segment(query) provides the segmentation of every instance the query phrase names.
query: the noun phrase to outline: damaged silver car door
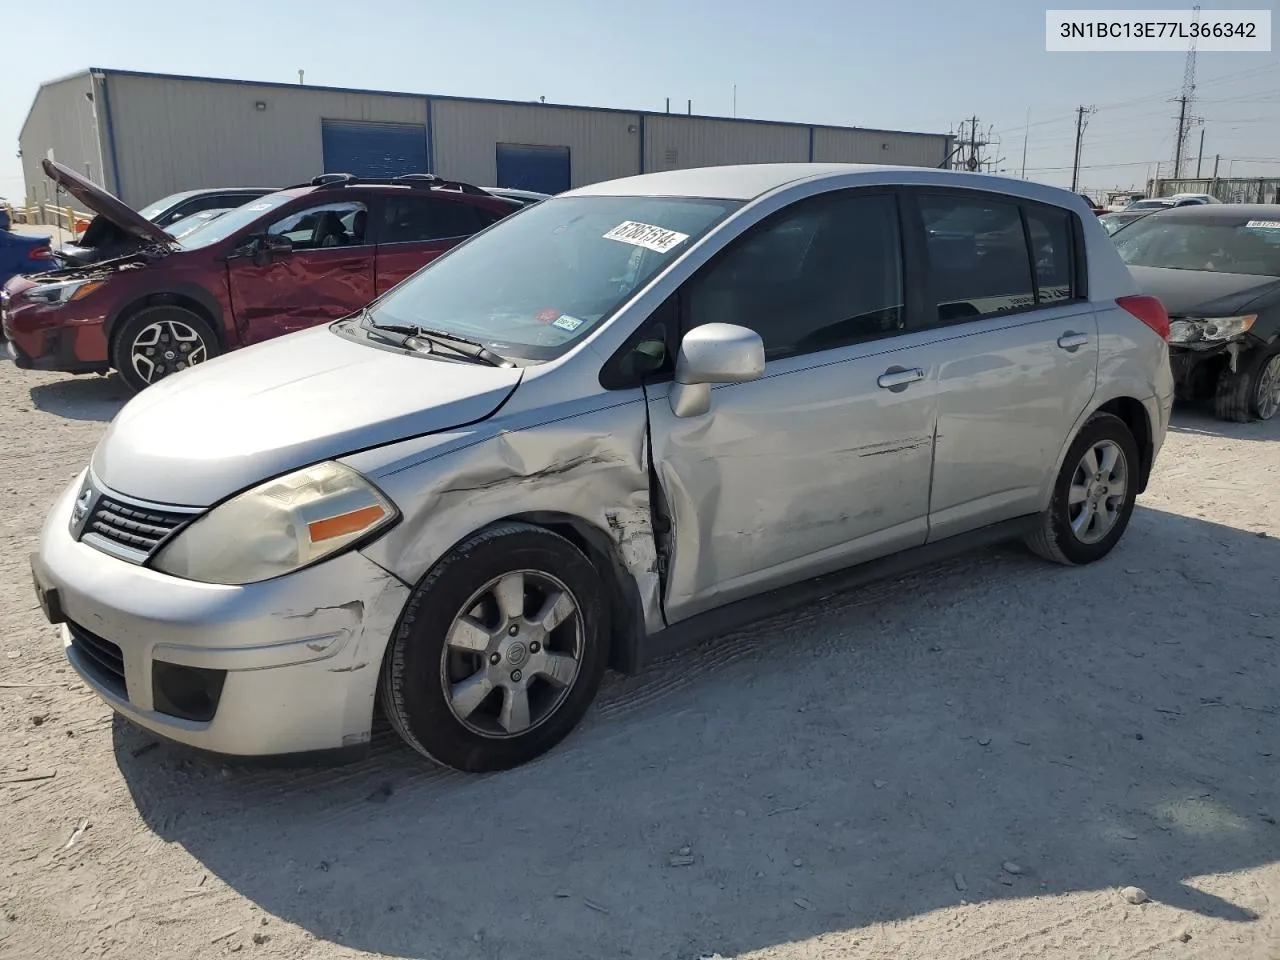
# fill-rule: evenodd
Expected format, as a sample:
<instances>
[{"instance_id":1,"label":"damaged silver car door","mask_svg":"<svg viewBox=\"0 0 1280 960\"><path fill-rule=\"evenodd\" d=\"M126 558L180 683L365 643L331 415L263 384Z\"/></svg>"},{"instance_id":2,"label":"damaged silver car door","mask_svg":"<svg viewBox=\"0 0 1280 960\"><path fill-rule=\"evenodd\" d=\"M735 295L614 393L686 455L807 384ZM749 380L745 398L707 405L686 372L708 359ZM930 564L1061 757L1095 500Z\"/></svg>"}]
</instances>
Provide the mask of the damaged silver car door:
<instances>
[{"instance_id":1,"label":"damaged silver car door","mask_svg":"<svg viewBox=\"0 0 1280 960\"><path fill-rule=\"evenodd\" d=\"M664 612L672 623L733 600L926 542L934 430L937 416L935 380L914 351L932 335L907 332L897 196L891 192L841 191L808 198L785 208L749 230L689 280L682 290L681 346L666 402L648 403L654 467L674 523ZM754 371L753 337L763 362Z\"/></svg>"}]
</instances>

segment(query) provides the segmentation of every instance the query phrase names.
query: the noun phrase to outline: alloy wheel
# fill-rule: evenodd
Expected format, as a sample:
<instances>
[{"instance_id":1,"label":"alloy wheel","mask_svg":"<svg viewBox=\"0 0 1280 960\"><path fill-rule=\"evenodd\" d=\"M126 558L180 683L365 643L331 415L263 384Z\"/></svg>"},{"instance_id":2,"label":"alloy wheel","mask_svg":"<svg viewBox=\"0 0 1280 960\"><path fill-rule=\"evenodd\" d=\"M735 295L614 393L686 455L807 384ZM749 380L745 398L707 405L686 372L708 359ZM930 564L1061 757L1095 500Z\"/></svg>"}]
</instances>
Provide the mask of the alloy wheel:
<instances>
[{"instance_id":1,"label":"alloy wheel","mask_svg":"<svg viewBox=\"0 0 1280 960\"><path fill-rule=\"evenodd\" d=\"M131 363L136 375L149 385L170 374L202 362L208 358L208 348L200 333L188 324L178 320L164 320L152 323L142 328L134 339L131 351Z\"/></svg>"},{"instance_id":2,"label":"alloy wheel","mask_svg":"<svg viewBox=\"0 0 1280 960\"><path fill-rule=\"evenodd\" d=\"M1255 398L1255 402L1259 418L1263 420L1270 420L1280 409L1280 354L1271 357L1259 372Z\"/></svg>"},{"instance_id":3,"label":"alloy wheel","mask_svg":"<svg viewBox=\"0 0 1280 960\"><path fill-rule=\"evenodd\" d=\"M1104 539L1115 526L1124 507L1129 477L1126 458L1120 446L1111 440L1099 440L1086 450L1073 474L1067 497L1068 522L1076 539L1085 544L1094 544Z\"/></svg>"},{"instance_id":4,"label":"alloy wheel","mask_svg":"<svg viewBox=\"0 0 1280 960\"><path fill-rule=\"evenodd\" d=\"M563 582L544 571L522 570L496 577L474 593L451 623L441 654L441 678L446 702L455 718L471 732L487 738L504 738L523 735L549 719L565 701L579 675L583 652L584 624L577 600Z\"/></svg>"}]
</instances>

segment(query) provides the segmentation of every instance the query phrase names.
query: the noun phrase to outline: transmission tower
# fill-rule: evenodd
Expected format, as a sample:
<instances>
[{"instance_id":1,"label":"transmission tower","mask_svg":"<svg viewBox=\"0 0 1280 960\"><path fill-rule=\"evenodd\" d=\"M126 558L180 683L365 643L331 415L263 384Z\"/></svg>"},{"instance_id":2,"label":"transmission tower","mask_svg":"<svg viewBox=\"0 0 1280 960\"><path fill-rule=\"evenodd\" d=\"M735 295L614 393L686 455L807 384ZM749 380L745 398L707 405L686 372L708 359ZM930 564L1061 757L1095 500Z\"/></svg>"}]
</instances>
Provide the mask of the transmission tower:
<instances>
[{"instance_id":1,"label":"transmission tower","mask_svg":"<svg viewBox=\"0 0 1280 960\"><path fill-rule=\"evenodd\" d=\"M1173 178L1178 179L1181 175L1181 165L1186 153L1187 140L1191 126L1203 122L1198 118L1192 117L1190 111L1194 101L1196 85L1196 39L1193 33L1189 46L1184 68L1184 74L1180 96L1176 100L1179 104L1178 124L1174 147ZM1193 7L1193 13L1198 14L1201 8L1198 4ZM1192 22L1198 22L1198 17Z\"/></svg>"},{"instance_id":2,"label":"transmission tower","mask_svg":"<svg viewBox=\"0 0 1280 960\"><path fill-rule=\"evenodd\" d=\"M976 115L960 122L958 135L953 127L952 134L956 139L949 159L951 168L973 172L986 171L990 172L995 162L989 159L985 154L985 149L993 144L990 126L985 133L980 133L978 125L979 121Z\"/></svg>"}]
</instances>

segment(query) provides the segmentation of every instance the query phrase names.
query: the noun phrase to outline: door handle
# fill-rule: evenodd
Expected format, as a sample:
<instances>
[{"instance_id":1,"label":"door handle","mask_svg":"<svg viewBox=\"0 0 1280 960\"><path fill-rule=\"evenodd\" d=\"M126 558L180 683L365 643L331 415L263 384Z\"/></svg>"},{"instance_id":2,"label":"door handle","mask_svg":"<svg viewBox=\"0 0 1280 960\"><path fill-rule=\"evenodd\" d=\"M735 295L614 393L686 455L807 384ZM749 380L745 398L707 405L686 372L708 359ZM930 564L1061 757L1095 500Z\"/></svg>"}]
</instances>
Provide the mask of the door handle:
<instances>
[{"instance_id":1,"label":"door handle","mask_svg":"<svg viewBox=\"0 0 1280 960\"><path fill-rule=\"evenodd\" d=\"M924 371L919 368L906 369L894 366L878 377L877 383L880 388L893 390L904 388L911 383L923 380L925 376Z\"/></svg>"},{"instance_id":2,"label":"door handle","mask_svg":"<svg viewBox=\"0 0 1280 960\"><path fill-rule=\"evenodd\" d=\"M1069 351L1073 351L1088 343L1089 339L1088 335L1084 333L1077 333L1068 331L1058 338L1057 343L1058 346Z\"/></svg>"}]
</instances>

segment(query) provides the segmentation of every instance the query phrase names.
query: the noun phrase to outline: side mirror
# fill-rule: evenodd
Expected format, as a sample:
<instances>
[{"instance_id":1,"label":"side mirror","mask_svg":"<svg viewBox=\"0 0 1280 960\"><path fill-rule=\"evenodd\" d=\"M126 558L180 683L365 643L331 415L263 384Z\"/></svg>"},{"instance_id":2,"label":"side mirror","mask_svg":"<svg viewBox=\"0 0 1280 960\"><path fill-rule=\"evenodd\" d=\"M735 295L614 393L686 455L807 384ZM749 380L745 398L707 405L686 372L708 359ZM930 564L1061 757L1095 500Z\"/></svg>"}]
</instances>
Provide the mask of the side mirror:
<instances>
[{"instance_id":1,"label":"side mirror","mask_svg":"<svg viewBox=\"0 0 1280 960\"><path fill-rule=\"evenodd\" d=\"M765 364L764 344L759 334L745 327L730 324L714 323L694 328L684 337L676 360L675 381L669 396L673 413L681 418L699 416L710 410L711 384L748 382L763 376Z\"/></svg>"},{"instance_id":2,"label":"side mirror","mask_svg":"<svg viewBox=\"0 0 1280 960\"><path fill-rule=\"evenodd\" d=\"M265 235L255 239L252 245L252 258L255 265L260 266L265 266L273 259L291 254L293 249L292 241L287 236L275 235Z\"/></svg>"}]
</instances>

